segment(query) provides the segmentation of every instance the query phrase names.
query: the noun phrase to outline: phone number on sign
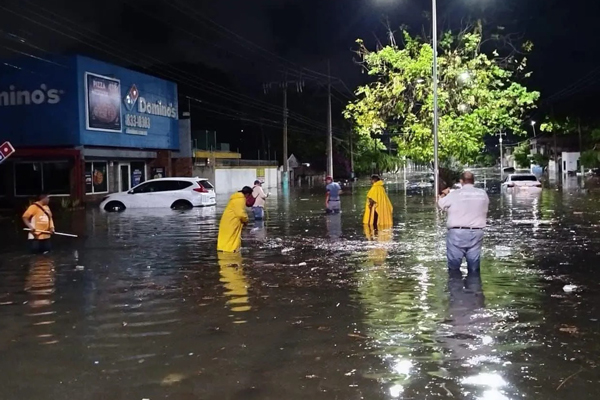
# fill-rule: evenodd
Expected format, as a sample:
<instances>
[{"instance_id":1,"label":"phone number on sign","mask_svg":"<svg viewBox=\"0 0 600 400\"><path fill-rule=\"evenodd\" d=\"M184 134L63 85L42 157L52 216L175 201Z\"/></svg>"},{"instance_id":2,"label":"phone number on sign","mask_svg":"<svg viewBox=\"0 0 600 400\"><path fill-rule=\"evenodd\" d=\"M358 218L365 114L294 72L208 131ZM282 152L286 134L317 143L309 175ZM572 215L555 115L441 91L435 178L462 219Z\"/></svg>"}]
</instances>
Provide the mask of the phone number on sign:
<instances>
[{"instance_id":1,"label":"phone number on sign","mask_svg":"<svg viewBox=\"0 0 600 400\"><path fill-rule=\"evenodd\" d=\"M150 129L150 118L145 116L128 114L127 113L126 118L125 125L129 127L139 128L146 129Z\"/></svg>"}]
</instances>

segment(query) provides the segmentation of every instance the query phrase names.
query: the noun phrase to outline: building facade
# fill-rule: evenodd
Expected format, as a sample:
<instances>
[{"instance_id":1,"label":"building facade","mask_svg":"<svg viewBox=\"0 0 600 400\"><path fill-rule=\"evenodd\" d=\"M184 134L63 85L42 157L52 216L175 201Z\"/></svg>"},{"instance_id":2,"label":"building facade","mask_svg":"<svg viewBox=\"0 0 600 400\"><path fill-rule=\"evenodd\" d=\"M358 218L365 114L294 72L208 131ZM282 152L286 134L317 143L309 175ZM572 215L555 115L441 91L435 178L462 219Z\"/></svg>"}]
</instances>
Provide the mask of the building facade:
<instances>
[{"instance_id":1,"label":"building facade","mask_svg":"<svg viewBox=\"0 0 600 400\"><path fill-rule=\"evenodd\" d=\"M57 59L51 63L28 65L0 75L0 141L10 140L16 150L15 154L0 166L0 195L7 199L23 198L45 192L55 196L68 196L83 202L94 200L114 191L125 191L150 178L166 176L190 176L192 171L191 145L188 120L179 120L177 85L171 82L103 62L80 56Z\"/></svg>"}]
</instances>

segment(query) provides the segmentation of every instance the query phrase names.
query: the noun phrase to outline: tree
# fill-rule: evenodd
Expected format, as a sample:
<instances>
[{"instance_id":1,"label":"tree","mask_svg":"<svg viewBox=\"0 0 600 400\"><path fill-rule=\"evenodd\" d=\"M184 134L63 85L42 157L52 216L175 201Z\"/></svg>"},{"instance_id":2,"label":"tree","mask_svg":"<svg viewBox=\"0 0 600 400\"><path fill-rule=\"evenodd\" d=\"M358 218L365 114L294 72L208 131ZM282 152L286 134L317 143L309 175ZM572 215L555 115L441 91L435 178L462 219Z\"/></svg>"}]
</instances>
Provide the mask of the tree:
<instances>
[{"instance_id":1,"label":"tree","mask_svg":"<svg viewBox=\"0 0 600 400\"><path fill-rule=\"evenodd\" d=\"M514 160L520 168L529 168L531 164L530 151L529 142L521 142L515 149L513 153Z\"/></svg>"},{"instance_id":2,"label":"tree","mask_svg":"<svg viewBox=\"0 0 600 400\"><path fill-rule=\"evenodd\" d=\"M582 153L581 156L581 161L580 159L581 165L582 165L587 168L600 168L600 154L597 150L591 149L592 150L587 150Z\"/></svg>"},{"instance_id":3,"label":"tree","mask_svg":"<svg viewBox=\"0 0 600 400\"><path fill-rule=\"evenodd\" d=\"M442 164L452 159L464 163L473 162L482 150L484 136L503 129L518 134L527 134L522 125L523 116L535 106L540 93L529 91L517 81L522 77L529 77L531 73L525 73L527 58L514 52L504 57L494 50L490 56L482 52L482 28L479 24L457 34L450 32L443 35L439 50L439 154ZM376 78L374 82L359 87L356 92L358 99L347 106L344 115L353 122L355 131L369 140L380 143L378 135L391 134L398 147L397 155L418 162L431 163L433 158L432 114L433 110L432 75L431 69L433 52L427 38L413 37L407 31L402 30L403 46L398 46L392 38L391 43L374 51L368 50L362 40L357 40L362 67L372 76ZM525 52L531 50L532 45L528 42L523 46Z\"/></svg>"}]
</instances>

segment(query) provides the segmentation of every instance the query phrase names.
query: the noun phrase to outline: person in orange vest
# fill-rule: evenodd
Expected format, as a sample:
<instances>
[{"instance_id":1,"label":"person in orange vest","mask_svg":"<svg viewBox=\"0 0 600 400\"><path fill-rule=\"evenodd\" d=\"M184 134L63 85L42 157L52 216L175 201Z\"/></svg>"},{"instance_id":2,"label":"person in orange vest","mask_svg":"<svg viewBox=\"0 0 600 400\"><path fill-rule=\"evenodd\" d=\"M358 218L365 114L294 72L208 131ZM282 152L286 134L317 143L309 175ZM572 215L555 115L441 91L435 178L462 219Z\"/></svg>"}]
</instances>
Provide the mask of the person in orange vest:
<instances>
[{"instance_id":1,"label":"person in orange vest","mask_svg":"<svg viewBox=\"0 0 600 400\"><path fill-rule=\"evenodd\" d=\"M34 253L48 253L51 249L51 237L54 232L54 224L51 211L49 207L49 195L44 193L38 196L38 200L29 206L23 215L22 218L25 225L30 231L28 237L30 243L31 251Z\"/></svg>"}]
</instances>

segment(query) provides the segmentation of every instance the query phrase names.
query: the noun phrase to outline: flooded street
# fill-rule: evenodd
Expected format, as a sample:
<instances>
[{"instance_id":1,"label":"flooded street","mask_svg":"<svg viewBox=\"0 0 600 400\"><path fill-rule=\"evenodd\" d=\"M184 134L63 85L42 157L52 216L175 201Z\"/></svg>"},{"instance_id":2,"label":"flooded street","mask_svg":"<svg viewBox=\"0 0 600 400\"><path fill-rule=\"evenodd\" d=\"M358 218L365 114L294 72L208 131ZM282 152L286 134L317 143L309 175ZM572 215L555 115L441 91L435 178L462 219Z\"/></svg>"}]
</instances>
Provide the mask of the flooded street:
<instances>
[{"instance_id":1,"label":"flooded street","mask_svg":"<svg viewBox=\"0 0 600 400\"><path fill-rule=\"evenodd\" d=\"M146 210L109 214L95 210L71 213L56 221L57 229L80 234L80 239L58 238L49 257L27 256L19 222L3 219L0 272L0 369L3 373L1 400L276 399L482 399L595 399L599 381L600 339L600 192L548 188L539 195L490 193L490 226L486 232L481 280L449 278L445 265L444 218L435 214L431 196L390 185L388 190L394 206L395 229L373 233L361 226L366 187L346 191L342 198L342 215L324 216L324 189L296 189L268 200L265 225L250 224L245 231L242 255L216 255L217 223L227 199L220 197L218 207L186 211Z\"/></svg>"}]
</instances>

